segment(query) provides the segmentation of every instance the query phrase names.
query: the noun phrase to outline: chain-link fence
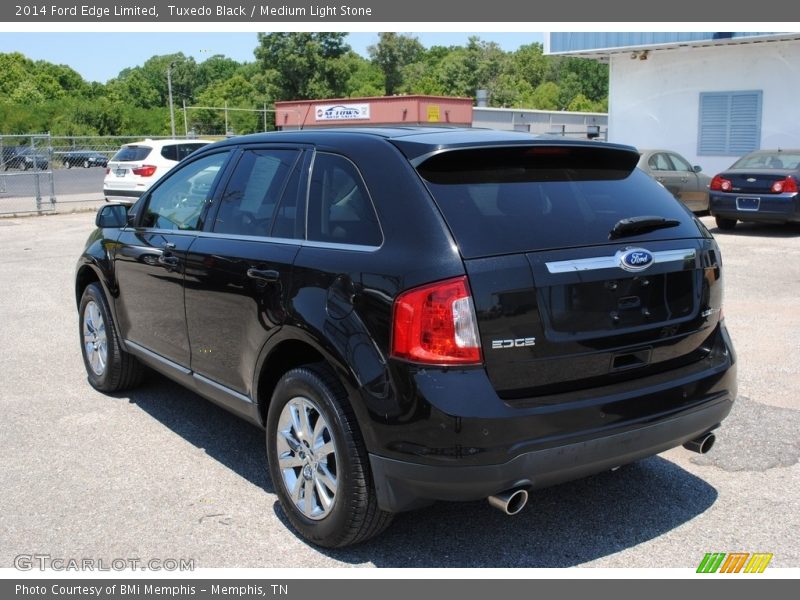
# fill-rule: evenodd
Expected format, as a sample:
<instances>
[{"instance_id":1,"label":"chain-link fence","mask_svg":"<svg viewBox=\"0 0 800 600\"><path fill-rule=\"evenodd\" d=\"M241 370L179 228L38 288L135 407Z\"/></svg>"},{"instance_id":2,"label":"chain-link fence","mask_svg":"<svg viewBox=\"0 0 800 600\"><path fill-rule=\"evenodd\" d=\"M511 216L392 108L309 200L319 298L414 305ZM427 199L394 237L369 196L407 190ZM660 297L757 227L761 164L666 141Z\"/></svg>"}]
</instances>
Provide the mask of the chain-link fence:
<instances>
[{"instance_id":1,"label":"chain-link fence","mask_svg":"<svg viewBox=\"0 0 800 600\"><path fill-rule=\"evenodd\" d=\"M2 157L0 164L0 214L52 211L57 203L64 204L103 200L103 183L108 163L122 145L147 140L172 139L168 136L135 135L131 136L53 136L43 134L39 135L0 135L0 150ZM188 139L178 135L176 139Z\"/></svg>"},{"instance_id":2,"label":"chain-link fence","mask_svg":"<svg viewBox=\"0 0 800 600\"><path fill-rule=\"evenodd\" d=\"M18 213L52 211L55 207L55 191L52 167L53 150L50 136L46 134L37 134L33 135L8 135L0 136L0 213Z\"/></svg>"}]
</instances>

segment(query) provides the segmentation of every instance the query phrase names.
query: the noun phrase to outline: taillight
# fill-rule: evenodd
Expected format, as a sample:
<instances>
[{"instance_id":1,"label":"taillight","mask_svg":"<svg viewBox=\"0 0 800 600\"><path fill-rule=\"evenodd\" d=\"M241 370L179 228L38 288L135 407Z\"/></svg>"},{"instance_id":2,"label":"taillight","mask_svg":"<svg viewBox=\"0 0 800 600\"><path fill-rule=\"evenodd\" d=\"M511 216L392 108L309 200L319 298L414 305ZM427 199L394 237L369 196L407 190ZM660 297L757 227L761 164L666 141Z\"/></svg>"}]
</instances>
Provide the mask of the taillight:
<instances>
[{"instance_id":1,"label":"taillight","mask_svg":"<svg viewBox=\"0 0 800 600\"><path fill-rule=\"evenodd\" d=\"M152 176L156 172L157 167L152 165L144 165L140 167L132 169L132 173L137 176L148 177Z\"/></svg>"},{"instance_id":2,"label":"taillight","mask_svg":"<svg viewBox=\"0 0 800 600\"><path fill-rule=\"evenodd\" d=\"M794 193L798 192L798 188L796 180L792 177L789 176L784 179L774 182L770 189L774 193Z\"/></svg>"},{"instance_id":3,"label":"taillight","mask_svg":"<svg viewBox=\"0 0 800 600\"><path fill-rule=\"evenodd\" d=\"M724 178L719 175L713 176L713 178L709 186L711 190L724 191L730 191L732 188L732 182L729 180Z\"/></svg>"},{"instance_id":4,"label":"taillight","mask_svg":"<svg viewBox=\"0 0 800 600\"><path fill-rule=\"evenodd\" d=\"M392 357L428 364L481 364L482 358L476 316L466 277L462 276L413 289L399 295L394 304L392 350Z\"/></svg>"}]
</instances>

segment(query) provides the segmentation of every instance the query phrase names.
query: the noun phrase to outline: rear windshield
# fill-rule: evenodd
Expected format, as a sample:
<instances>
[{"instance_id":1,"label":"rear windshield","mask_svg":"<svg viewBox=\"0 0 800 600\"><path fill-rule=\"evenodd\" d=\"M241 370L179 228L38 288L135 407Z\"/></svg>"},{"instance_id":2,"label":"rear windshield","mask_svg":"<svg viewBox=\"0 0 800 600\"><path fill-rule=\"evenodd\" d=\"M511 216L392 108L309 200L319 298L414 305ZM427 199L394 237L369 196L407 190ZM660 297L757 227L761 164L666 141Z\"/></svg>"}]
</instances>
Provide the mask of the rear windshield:
<instances>
[{"instance_id":1,"label":"rear windshield","mask_svg":"<svg viewBox=\"0 0 800 600\"><path fill-rule=\"evenodd\" d=\"M797 170L800 166L800 154L791 154L784 152L777 152L773 153L763 153L746 156L736 162L731 168L736 169L774 169L778 170L785 169Z\"/></svg>"},{"instance_id":2,"label":"rear windshield","mask_svg":"<svg viewBox=\"0 0 800 600\"><path fill-rule=\"evenodd\" d=\"M697 237L700 233L688 211L666 190L635 166L639 158L635 153L601 147L537 147L530 148L505 148L450 151L430 158L418 168L442 212L465 258L609 243L610 231L619 220L637 216L658 216L681 221L678 226L620 238L625 241L670 239L680 237Z\"/></svg>"},{"instance_id":3,"label":"rear windshield","mask_svg":"<svg viewBox=\"0 0 800 600\"><path fill-rule=\"evenodd\" d=\"M113 156L112 161L125 161L136 162L144 160L149 154L152 148L147 146L124 146Z\"/></svg>"},{"instance_id":4,"label":"rear windshield","mask_svg":"<svg viewBox=\"0 0 800 600\"><path fill-rule=\"evenodd\" d=\"M206 145L205 143L197 142L190 142L186 143L172 144L163 146L161 152L161 156L169 160L178 161L182 160L196 150Z\"/></svg>"}]
</instances>

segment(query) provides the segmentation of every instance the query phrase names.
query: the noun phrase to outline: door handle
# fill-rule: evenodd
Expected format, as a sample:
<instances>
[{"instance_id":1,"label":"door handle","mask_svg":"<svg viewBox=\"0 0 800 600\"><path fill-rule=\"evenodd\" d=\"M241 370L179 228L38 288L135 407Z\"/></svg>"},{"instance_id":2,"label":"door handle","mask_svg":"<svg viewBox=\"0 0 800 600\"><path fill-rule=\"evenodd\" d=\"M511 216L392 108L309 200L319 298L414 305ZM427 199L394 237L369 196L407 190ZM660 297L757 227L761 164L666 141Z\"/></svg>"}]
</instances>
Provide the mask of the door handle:
<instances>
[{"instance_id":1,"label":"door handle","mask_svg":"<svg viewBox=\"0 0 800 600\"><path fill-rule=\"evenodd\" d=\"M163 249L162 254L158 257L157 262L161 265L168 268L173 268L178 266L179 262L178 258L171 254L171 251L175 249L175 244L170 242L165 242L162 247Z\"/></svg>"},{"instance_id":2,"label":"door handle","mask_svg":"<svg viewBox=\"0 0 800 600\"><path fill-rule=\"evenodd\" d=\"M279 280L280 275L278 271L269 269L263 269L249 268L247 271L247 276L252 279L268 282L274 282Z\"/></svg>"}]
</instances>

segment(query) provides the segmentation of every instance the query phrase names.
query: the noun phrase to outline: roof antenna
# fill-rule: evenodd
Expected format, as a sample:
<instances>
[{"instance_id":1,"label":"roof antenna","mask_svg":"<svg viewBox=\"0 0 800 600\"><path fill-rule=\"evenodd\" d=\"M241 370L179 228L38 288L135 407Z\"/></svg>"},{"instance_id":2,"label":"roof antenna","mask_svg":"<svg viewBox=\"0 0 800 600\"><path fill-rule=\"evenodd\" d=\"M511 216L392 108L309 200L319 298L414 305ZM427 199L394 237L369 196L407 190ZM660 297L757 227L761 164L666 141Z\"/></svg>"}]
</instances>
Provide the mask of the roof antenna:
<instances>
[{"instance_id":1,"label":"roof antenna","mask_svg":"<svg viewBox=\"0 0 800 600\"><path fill-rule=\"evenodd\" d=\"M302 131L304 128L305 123L308 116L308 114L311 108L311 103L309 103L307 107L306 112L301 123L300 124L300 130Z\"/></svg>"}]
</instances>

